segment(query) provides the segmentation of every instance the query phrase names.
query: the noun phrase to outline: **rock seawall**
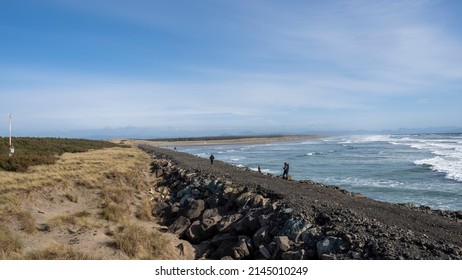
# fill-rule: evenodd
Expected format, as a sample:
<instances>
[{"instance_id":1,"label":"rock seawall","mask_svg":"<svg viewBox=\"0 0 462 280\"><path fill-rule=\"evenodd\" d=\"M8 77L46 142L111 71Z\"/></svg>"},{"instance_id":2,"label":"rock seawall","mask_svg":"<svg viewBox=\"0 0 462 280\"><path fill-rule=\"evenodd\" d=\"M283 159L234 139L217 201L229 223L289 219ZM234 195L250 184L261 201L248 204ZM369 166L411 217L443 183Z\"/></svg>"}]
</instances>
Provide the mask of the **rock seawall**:
<instances>
[{"instance_id":1,"label":"rock seawall","mask_svg":"<svg viewBox=\"0 0 462 280\"><path fill-rule=\"evenodd\" d=\"M228 173L216 172L179 164L168 154L173 152L146 146L140 147L156 157L151 169L160 179L156 189L161 195L151 212L168 228L168 232L175 234L191 243L196 250L196 259L276 259L293 260L318 259L461 259L462 251L459 244L438 240L395 225L385 224L373 218L359 214L353 209L335 207L331 209L313 204L301 211L286 201L281 193L258 185L236 182ZM460 223L459 212L449 217L456 223ZM337 189L336 195L351 196L353 195ZM268 175L267 183L278 179ZM242 170L242 176L252 172ZM411 211L431 211L425 208ZM409 211L409 207L395 206L405 208ZM299 193L302 197L307 194Z\"/></svg>"}]
</instances>

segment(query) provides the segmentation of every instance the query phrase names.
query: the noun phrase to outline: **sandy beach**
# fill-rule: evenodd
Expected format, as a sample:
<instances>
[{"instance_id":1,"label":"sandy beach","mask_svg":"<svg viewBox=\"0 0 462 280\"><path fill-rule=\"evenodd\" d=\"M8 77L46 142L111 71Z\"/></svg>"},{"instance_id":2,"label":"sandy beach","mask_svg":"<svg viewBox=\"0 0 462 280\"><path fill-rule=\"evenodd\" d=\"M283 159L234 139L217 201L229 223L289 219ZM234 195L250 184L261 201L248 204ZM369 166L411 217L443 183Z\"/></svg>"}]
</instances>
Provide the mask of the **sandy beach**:
<instances>
[{"instance_id":1,"label":"sandy beach","mask_svg":"<svg viewBox=\"0 0 462 280\"><path fill-rule=\"evenodd\" d=\"M136 140L136 142L140 144L143 143L160 147L200 146L211 145L222 145L245 144L259 144L276 142L280 142L293 141L315 139L325 137L320 135L294 135L292 136L274 136L252 137L214 137L206 138L199 140L200 139L191 138L187 140L180 139L144 140Z\"/></svg>"}]
</instances>

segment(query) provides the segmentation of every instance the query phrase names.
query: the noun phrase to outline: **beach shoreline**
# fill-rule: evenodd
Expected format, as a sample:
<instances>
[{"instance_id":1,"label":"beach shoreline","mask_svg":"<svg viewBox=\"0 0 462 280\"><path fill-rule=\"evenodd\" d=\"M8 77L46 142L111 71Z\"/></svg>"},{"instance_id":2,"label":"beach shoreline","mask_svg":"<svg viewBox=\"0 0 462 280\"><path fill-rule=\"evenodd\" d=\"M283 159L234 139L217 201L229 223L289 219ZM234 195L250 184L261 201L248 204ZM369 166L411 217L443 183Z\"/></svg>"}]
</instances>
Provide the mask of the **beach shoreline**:
<instances>
[{"instance_id":1,"label":"beach shoreline","mask_svg":"<svg viewBox=\"0 0 462 280\"><path fill-rule=\"evenodd\" d=\"M202 146L225 145L253 144L263 144L279 142L299 141L306 140L310 140L322 138L327 137L322 135L283 135L279 136L254 136L232 137L216 137L194 138L185 139L181 138L163 139L158 140L154 139L150 140L136 140L137 143L142 143L159 147L170 147L193 146Z\"/></svg>"},{"instance_id":2,"label":"beach shoreline","mask_svg":"<svg viewBox=\"0 0 462 280\"><path fill-rule=\"evenodd\" d=\"M156 158L153 167L163 180L163 187L171 186L168 192L173 195L168 199L169 205L163 211L167 213L173 212L186 213L190 210L189 204L202 199L210 210L231 211L220 215L232 219L238 217L248 217L229 226L236 227L237 234L243 234L251 238L261 231L265 231L271 228L275 239L280 233L277 229L285 228L288 224L293 223L307 225L304 231L290 237L295 247L291 247L291 256L318 259L460 259L462 255L462 236L461 211L455 212L436 211L424 206L419 207L380 202L333 186L328 186L310 181L284 180L280 177L251 171L236 167L218 160L211 166L208 160L185 153L159 148L151 144L139 146ZM251 202L259 196L272 200L263 208L246 208L247 202L239 199L246 196L251 197ZM208 240L207 234L201 237L202 232L192 224L188 233L190 241L199 246L200 242ZM334 252L326 255L319 253L320 247L327 240L334 240L342 246ZM259 219L261 228L247 233L242 227L254 227L253 220ZM175 225L181 221L177 217L167 216L167 226ZM274 217L263 221L260 217L279 213ZM223 196L216 196L217 191L224 185ZM261 257L257 249L253 257ZM196 189L195 195L185 192ZM208 221L197 220L196 225ZM273 247L269 239L267 248ZM220 247L212 247L211 250L220 250ZM216 253L212 258L223 257ZM286 253L278 257L289 257ZM302 236L306 237L304 241L299 241ZM278 226L272 223L279 220ZM197 189L191 186L197 183Z\"/></svg>"}]
</instances>

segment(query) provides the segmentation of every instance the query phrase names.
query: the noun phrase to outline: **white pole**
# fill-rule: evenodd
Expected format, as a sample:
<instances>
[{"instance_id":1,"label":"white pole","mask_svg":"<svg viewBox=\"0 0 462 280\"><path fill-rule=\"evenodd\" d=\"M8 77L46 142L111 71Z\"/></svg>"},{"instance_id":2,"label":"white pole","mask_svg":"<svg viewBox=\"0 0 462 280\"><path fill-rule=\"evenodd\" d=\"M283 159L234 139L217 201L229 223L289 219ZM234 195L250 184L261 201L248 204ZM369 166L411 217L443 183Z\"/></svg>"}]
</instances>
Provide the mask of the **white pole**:
<instances>
[{"instance_id":1,"label":"white pole","mask_svg":"<svg viewBox=\"0 0 462 280\"><path fill-rule=\"evenodd\" d=\"M12 115L13 114L9 113L9 128L10 132L9 143L10 148L12 145Z\"/></svg>"}]
</instances>

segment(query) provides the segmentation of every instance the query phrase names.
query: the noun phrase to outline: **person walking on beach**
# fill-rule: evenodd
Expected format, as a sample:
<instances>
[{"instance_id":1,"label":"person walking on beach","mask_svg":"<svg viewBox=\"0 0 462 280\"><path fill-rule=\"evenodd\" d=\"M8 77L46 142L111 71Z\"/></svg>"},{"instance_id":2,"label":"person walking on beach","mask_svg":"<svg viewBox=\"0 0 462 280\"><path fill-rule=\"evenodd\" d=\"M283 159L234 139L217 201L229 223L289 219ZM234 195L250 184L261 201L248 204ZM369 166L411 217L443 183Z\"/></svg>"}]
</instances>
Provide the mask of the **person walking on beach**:
<instances>
[{"instance_id":1,"label":"person walking on beach","mask_svg":"<svg viewBox=\"0 0 462 280\"><path fill-rule=\"evenodd\" d=\"M211 154L210 159L211 164L213 167L213 163L215 158L213 154Z\"/></svg>"},{"instance_id":2,"label":"person walking on beach","mask_svg":"<svg viewBox=\"0 0 462 280\"><path fill-rule=\"evenodd\" d=\"M262 171L261 173L261 168L259 164L258 166L258 173L260 173L261 175Z\"/></svg>"},{"instance_id":3,"label":"person walking on beach","mask_svg":"<svg viewBox=\"0 0 462 280\"><path fill-rule=\"evenodd\" d=\"M284 163L283 172L283 177L281 178L288 180L289 166L290 165L286 162Z\"/></svg>"}]
</instances>

